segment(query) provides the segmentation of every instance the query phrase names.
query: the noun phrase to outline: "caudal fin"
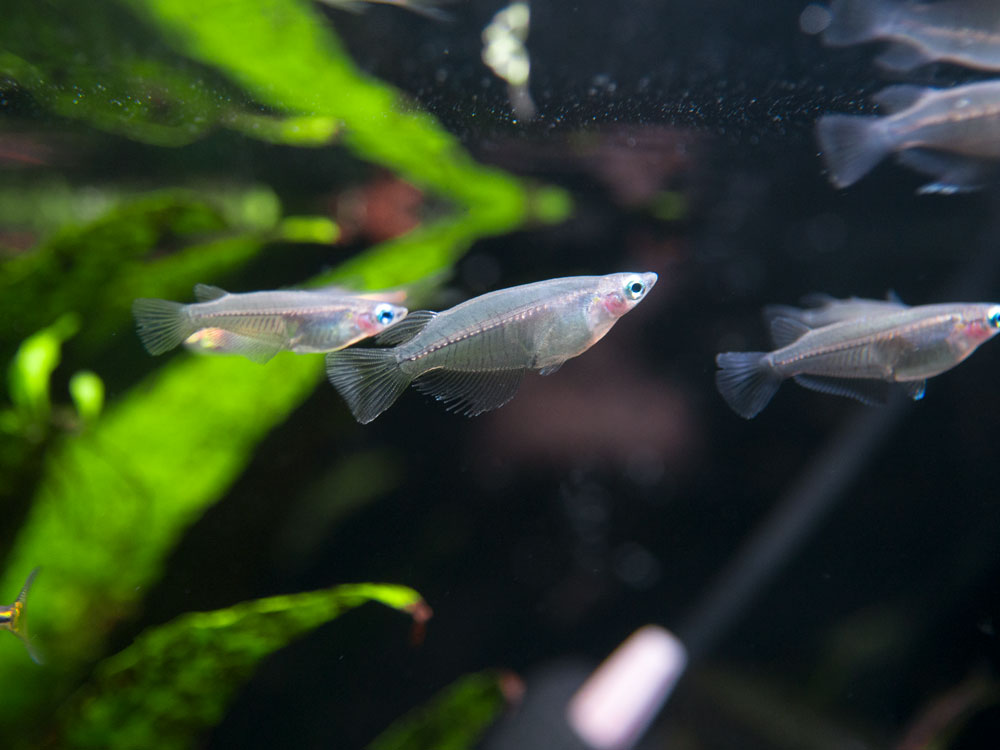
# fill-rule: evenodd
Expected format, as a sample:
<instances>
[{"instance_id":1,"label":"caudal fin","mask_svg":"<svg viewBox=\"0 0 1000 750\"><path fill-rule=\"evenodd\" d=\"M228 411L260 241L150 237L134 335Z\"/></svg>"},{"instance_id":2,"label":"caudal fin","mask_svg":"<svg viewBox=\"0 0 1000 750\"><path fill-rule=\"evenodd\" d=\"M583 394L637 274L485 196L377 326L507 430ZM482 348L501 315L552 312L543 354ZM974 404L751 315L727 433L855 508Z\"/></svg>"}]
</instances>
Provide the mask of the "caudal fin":
<instances>
[{"instance_id":1,"label":"caudal fin","mask_svg":"<svg viewBox=\"0 0 1000 750\"><path fill-rule=\"evenodd\" d=\"M26 601L28 592L40 568L35 568L30 573L13 605L3 610L3 627L8 629L23 642L31 659L41 665L43 660L40 654L34 646L29 636L26 615Z\"/></svg>"},{"instance_id":2,"label":"caudal fin","mask_svg":"<svg viewBox=\"0 0 1000 750\"><path fill-rule=\"evenodd\" d=\"M730 407L737 413L747 419L753 418L768 404L780 386L782 379L765 360L766 352L740 352L738 353L722 353L716 356L716 363L721 369L717 371L715 376L717 388Z\"/></svg>"},{"instance_id":3,"label":"caudal fin","mask_svg":"<svg viewBox=\"0 0 1000 750\"><path fill-rule=\"evenodd\" d=\"M357 421L363 424L371 422L394 403L410 383L412 378L401 371L391 348L372 348L368 349L349 349L329 353L326 358L327 378L345 401Z\"/></svg>"},{"instance_id":4,"label":"caudal fin","mask_svg":"<svg viewBox=\"0 0 1000 750\"><path fill-rule=\"evenodd\" d=\"M834 114L821 117L817 123L817 136L831 182L841 188L851 185L867 173L891 151L891 143L875 125L881 118L870 116L858 116Z\"/></svg>"},{"instance_id":5,"label":"caudal fin","mask_svg":"<svg viewBox=\"0 0 1000 750\"><path fill-rule=\"evenodd\" d=\"M173 349L198 330L185 313L183 304L165 300L140 298L133 302L132 309L136 324L137 332L143 344L150 354L159 355Z\"/></svg>"},{"instance_id":6,"label":"caudal fin","mask_svg":"<svg viewBox=\"0 0 1000 750\"><path fill-rule=\"evenodd\" d=\"M830 7L831 19L829 24L822 34L824 43L831 46L846 46L874 40L882 35L885 21L888 14L887 5L883 0L833 0Z\"/></svg>"}]
</instances>

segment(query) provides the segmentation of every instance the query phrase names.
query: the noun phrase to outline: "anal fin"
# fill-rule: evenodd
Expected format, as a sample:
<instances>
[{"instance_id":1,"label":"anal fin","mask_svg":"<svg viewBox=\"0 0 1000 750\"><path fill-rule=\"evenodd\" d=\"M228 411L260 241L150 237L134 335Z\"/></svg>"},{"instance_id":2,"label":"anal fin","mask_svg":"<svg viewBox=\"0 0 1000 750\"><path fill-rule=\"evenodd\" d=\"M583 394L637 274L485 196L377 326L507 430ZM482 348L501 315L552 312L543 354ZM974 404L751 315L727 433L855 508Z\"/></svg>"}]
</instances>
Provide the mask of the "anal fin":
<instances>
[{"instance_id":1,"label":"anal fin","mask_svg":"<svg viewBox=\"0 0 1000 750\"><path fill-rule=\"evenodd\" d=\"M935 180L919 188L919 194L951 194L981 189L1000 179L1000 165L995 161L921 148L900 151L896 156L898 162L921 173L933 176Z\"/></svg>"},{"instance_id":2,"label":"anal fin","mask_svg":"<svg viewBox=\"0 0 1000 750\"><path fill-rule=\"evenodd\" d=\"M888 400L890 389L890 383L880 380L821 376L809 374L794 375L794 380L800 385L808 389L824 393L852 398L868 405L884 405Z\"/></svg>"},{"instance_id":3,"label":"anal fin","mask_svg":"<svg viewBox=\"0 0 1000 750\"><path fill-rule=\"evenodd\" d=\"M446 404L447 409L467 416L474 416L498 408L511 400L517 392L525 372L525 369L515 369L473 372L439 369L423 375L414 382L414 387Z\"/></svg>"}]
</instances>

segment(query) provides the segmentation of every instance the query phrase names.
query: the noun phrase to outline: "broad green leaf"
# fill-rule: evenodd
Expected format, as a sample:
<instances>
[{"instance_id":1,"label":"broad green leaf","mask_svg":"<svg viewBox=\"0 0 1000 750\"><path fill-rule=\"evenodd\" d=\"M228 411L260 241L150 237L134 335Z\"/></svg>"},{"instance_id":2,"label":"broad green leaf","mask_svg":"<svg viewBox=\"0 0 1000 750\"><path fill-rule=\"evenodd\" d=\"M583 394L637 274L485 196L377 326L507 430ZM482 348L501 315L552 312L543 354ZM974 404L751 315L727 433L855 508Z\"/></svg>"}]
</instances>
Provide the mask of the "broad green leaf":
<instances>
[{"instance_id":1,"label":"broad green leaf","mask_svg":"<svg viewBox=\"0 0 1000 750\"><path fill-rule=\"evenodd\" d=\"M436 695L428 703L413 710L395 722L368 746L368 750L472 750L487 729L496 719L506 704L501 688L501 675L493 670L465 676Z\"/></svg>"},{"instance_id":2,"label":"broad green leaf","mask_svg":"<svg viewBox=\"0 0 1000 750\"><path fill-rule=\"evenodd\" d=\"M418 593L406 587L384 584L339 585L330 589L245 602L223 610L185 614L164 625L146 630L127 648L99 663L93 676L61 713L63 740L72 747L132 750L136 748L190 748L197 736L220 721L236 691L248 680L260 660L303 634L366 602L373 601L413 614L425 607Z\"/></svg>"}]
</instances>

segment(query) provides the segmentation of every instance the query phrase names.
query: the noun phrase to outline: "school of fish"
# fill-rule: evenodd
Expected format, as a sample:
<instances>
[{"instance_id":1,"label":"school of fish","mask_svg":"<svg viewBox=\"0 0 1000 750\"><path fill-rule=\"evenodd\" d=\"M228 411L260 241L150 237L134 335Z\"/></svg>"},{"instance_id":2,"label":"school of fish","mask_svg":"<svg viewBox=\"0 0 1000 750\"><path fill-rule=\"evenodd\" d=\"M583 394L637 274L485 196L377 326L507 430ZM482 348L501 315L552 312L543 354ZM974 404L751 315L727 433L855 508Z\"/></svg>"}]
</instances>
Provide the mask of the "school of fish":
<instances>
[{"instance_id":1,"label":"school of fish","mask_svg":"<svg viewBox=\"0 0 1000 750\"><path fill-rule=\"evenodd\" d=\"M839 189L855 183L891 154L903 165L933 178L917 192L948 194L979 189L1000 182L1000 80L986 80L942 89L901 83L884 89L872 98L886 116L828 114L819 118L816 125L817 137L830 179ZM829 9L829 23L822 32L823 42L832 47L879 41L889 42L889 47L876 60L883 68L903 73L931 62L943 62L979 70L1000 71L1000 5L992 0L943 0L939 2L905 2L901 0L834 0Z\"/></svg>"}]
</instances>

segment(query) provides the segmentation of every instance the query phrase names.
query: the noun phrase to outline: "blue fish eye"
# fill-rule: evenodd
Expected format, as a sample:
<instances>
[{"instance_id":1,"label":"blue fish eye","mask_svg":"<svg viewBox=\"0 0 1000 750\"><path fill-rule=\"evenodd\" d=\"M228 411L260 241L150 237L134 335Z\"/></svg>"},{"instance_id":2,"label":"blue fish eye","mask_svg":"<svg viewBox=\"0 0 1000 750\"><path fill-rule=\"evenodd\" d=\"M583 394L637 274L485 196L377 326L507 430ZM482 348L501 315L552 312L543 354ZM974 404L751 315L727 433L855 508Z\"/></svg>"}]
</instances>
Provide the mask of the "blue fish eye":
<instances>
[{"instance_id":1,"label":"blue fish eye","mask_svg":"<svg viewBox=\"0 0 1000 750\"><path fill-rule=\"evenodd\" d=\"M394 312L389 308L382 308L376 311L376 319L380 325L388 325L394 320Z\"/></svg>"},{"instance_id":2,"label":"blue fish eye","mask_svg":"<svg viewBox=\"0 0 1000 750\"><path fill-rule=\"evenodd\" d=\"M629 297L634 300L639 298L643 293L645 289L645 286L642 281L634 280L627 283L625 287Z\"/></svg>"},{"instance_id":3,"label":"blue fish eye","mask_svg":"<svg viewBox=\"0 0 1000 750\"><path fill-rule=\"evenodd\" d=\"M992 308L988 313L988 320L989 324L996 328L1000 328L1000 308Z\"/></svg>"}]
</instances>

